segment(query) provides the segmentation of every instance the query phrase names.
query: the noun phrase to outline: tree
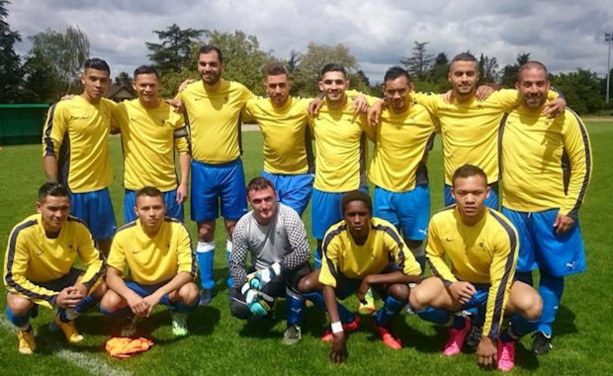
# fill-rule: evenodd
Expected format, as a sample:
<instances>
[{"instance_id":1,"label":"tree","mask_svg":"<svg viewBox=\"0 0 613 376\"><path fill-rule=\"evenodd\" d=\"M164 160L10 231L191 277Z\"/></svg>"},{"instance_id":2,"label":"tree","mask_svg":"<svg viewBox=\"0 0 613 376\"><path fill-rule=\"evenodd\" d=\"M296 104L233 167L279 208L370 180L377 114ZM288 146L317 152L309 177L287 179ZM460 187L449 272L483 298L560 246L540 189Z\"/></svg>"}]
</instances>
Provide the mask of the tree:
<instances>
[{"instance_id":1,"label":"tree","mask_svg":"<svg viewBox=\"0 0 613 376\"><path fill-rule=\"evenodd\" d=\"M70 93L73 88L79 88L80 78L85 61L90 57L90 44L87 35L77 27L68 26L65 30L59 32L51 29L41 32L29 37L33 45L30 54L33 55L39 54L45 58L52 66L54 71L59 78L60 84L60 93Z\"/></svg>"},{"instance_id":2,"label":"tree","mask_svg":"<svg viewBox=\"0 0 613 376\"><path fill-rule=\"evenodd\" d=\"M40 50L35 50L27 59L24 65L25 78L23 88L23 100L29 102L34 102L53 103L58 100L60 92L60 79L56 73L52 64L45 57Z\"/></svg>"},{"instance_id":3,"label":"tree","mask_svg":"<svg viewBox=\"0 0 613 376\"><path fill-rule=\"evenodd\" d=\"M568 73L561 73L557 75L550 75L550 80L553 87L564 95L568 106L580 114L592 114L597 112L605 107L605 102L600 92L600 80L597 75L589 70L578 68L577 71Z\"/></svg>"},{"instance_id":4,"label":"tree","mask_svg":"<svg viewBox=\"0 0 613 376\"><path fill-rule=\"evenodd\" d=\"M499 75L498 65L496 57L485 56L481 54L478 64L480 76L480 83L493 83L498 81L500 74Z\"/></svg>"},{"instance_id":5,"label":"tree","mask_svg":"<svg viewBox=\"0 0 613 376\"><path fill-rule=\"evenodd\" d=\"M521 66L530 60L530 53L519 53L516 59L516 63L511 65L511 64L505 66L502 71L501 79L501 83L503 87L510 88L514 88L517 80L517 75Z\"/></svg>"},{"instance_id":6,"label":"tree","mask_svg":"<svg viewBox=\"0 0 613 376\"><path fill-rule=\"evenodd\" d=\"M297 68L302 58L302 55L298 52L294 50L292 50L291 49L289 61L288 59L287 64L288 73L292 74Z\"/></svg>"},{"instance_id":7,"label":"tree","mask_svg":"<svg viewBox=\"0 0 613 376\"><path fill-rule=\"evenodd\" d=\"M191 29L193 28L181 29L178 25L174 24L163 30L154 30L161 42L160 44L146 42L146 47L152 52L148 56L157 70L163 75L169 72L179 72L185 68L189 69L195 65L192 54L192 46L200 42L199 38L205 33L205 30Z\"/></svg>"},{"instance_id":8,"label":"tree","mask_svg":"<svg viewBox=\"0 0 613 376\"><path fill-rule=\"evenodd\" d=\"M114 80L114 84L119 85L121 85L131 90L131 84L133 80L133 78L127 72L123 71L116 76Z\"/></svg>"},{"instance_id":9,"label":"tree","mask_svg":"<svg viewBox=\"0 0 613 376\"><path fill-rule=\"evenodd\" d=\"M315 96L319 91L317 85L320 75L321 70L327 63L337 63L343 66L349 74L357 71L358 67L356 58L350 53L349 48L342 44L337 44L336 46L322 45L310 42L307 47L307 51L303 54L299 64L292 76L293 85L292 88L292 94L299 94L305 96Z\"/></svg>"},{"instance_id":10,"label":"tree","mask_svg":"<svg viewBox=\"0 0 613 376\"><path fill-rule=\"evenodd\" d=\"M19 33L11 30L9 25L6 21L8 14L8 5L11 2L7 0L0 0L0 92L0 103L13 103L18 101L20 88L23 77L23 71L20 62L20 58L14 50L15 43L22 41Z\"/></svg>"},{"instance_id":11,"label":"tree","mask_svg":"<svg viewBox=\"0 0 613 376\"><path fill-rule=\"evenodd\" d=\"M404 65L409 72L415 80L425 80L430 71L432 64L434 60L433 55L426 53L426 45L430 42L420 42L414 41L413 53L412 53L411 57L405 58L400 59L399 62Z\"/></svg>"}]
</instances>

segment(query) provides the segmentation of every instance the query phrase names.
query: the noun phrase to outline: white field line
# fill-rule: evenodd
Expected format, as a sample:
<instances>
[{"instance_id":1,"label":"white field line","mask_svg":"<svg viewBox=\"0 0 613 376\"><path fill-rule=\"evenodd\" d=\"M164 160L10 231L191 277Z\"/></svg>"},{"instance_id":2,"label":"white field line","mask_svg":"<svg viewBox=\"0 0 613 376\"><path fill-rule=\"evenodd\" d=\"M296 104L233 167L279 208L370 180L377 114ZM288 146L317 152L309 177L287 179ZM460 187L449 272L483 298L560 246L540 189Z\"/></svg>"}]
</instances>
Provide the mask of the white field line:
<instances>
[{"instance_id":1,"label":"white field line","mask_svg":"<svg viewBox=\"0 0 613 376\"><path fill-rule=\"evenodd\" d=\"M132 376L130 372L114 367L98 358L74 351L68 349L62 348L60 343L54 343L55 347L60 349L53 352L53 355L73 365L86 371L91 374L103 376ZM0 324L5 330L14 333L14 327L4 316L0 316ZM50 345L54 341L45 341ZM15 348L16 354L18 350Z\"/></svg>"}]
</instances>

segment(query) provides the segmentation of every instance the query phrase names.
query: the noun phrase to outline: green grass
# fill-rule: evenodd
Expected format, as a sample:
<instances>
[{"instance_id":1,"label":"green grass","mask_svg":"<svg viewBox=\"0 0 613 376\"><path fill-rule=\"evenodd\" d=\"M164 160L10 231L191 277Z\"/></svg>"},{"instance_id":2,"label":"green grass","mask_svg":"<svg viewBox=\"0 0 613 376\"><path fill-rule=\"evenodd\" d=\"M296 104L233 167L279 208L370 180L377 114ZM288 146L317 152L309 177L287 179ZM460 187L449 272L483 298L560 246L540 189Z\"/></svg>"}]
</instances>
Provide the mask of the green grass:
<instances>
[{"instance_id":1,"label":"green grass","mask_svg":"<svg viewBox=\"0 0 613 376\"><path fill-rule=\"evenodd\" d=\"M394 326L404 340L404 349L395 352L384 347L371 329L371 318L364 318L362 328L348 340L349 358L346 364L338 366L330 363L327 358L328 346L317 340L326 323L325 315L314 308L307 309L303 326L303 341L290 348L279 343L285 328L283 301L276 305L277 320L272 322L257 320L246 322L231 317L228 306L225 253L217 251L215 262L218 294L210 306L200 308L191 315L189 323L191 335L184 339L174 340L170 330L170 314L160 307L142 327L156 343L152 350L129 360L113 360L102 350L114 322L96 312L77 319L77 325L86 337L84 343L74 346L66 345L59 333L48 332L47 325L52 319L52 312L41 308L39 317L32 321L37 331L38 348L35 355L28 357L18 355L16 338L4 325L0 327L0 373L4 375L45 375L50 374L77 375L102 373L100 364L137 375L206 374L319 374L330 371L340 374L405 374L412 371L423 375L444 374L486 374L476 366L476 354L468 352L452 359L442 358L441 352L446 336L445 331L420 320L415 316L402 316L395 319ZM523 339L517 348L517 365L512 374L594 375L607 373L613 360L612 352L606 350L613 339L609 316L612 311L610 292L613 287L609 272L613 269L611 218L613 207L609 190L613 181L613 123L588 123L595 157L595 169L592 182L581 216L581 221L588 258L589 272L568 278L564 297L555 326L554 352L537 358L528 351L531 339ZM41 163L41 147L37 145L3 147L0 153L0 192L0 241L5 245L12 226L34 211L35 191L44 181ZM258 132L244 133L244 160L247 179L256 176L262 167L261 136ZM433 209L442 206L442 156L439 141L429 160ZM116 181L111 188L118 224L122 219L121 156L119 140L113 137L111 144ZM72 363L61 349L68 349L90 362L85 371ZM221 251L226 244L220 221L216 238ZM304 216L308 232L310 228L310 213L308 209ZM188 220L188 226L195 235L195 224ZM0 301L4 307L6 294L2 290ZM350 299L349 306L355 307L355 299Z\"/></svg>"}]
</instances>

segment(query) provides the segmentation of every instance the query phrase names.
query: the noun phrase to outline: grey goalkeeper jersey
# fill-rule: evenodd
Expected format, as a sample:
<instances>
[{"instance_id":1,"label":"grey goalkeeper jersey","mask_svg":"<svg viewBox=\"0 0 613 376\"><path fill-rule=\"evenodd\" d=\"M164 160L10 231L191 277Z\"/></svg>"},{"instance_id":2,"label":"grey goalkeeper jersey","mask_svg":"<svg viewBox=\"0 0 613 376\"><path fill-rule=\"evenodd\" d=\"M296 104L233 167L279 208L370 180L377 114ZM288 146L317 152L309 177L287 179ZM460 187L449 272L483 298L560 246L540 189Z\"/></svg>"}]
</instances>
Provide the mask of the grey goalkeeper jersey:
<instances>
[{"instance_id":1,"label":"grey goalkeeper jersey","mask_svg":"<svg viewBox=\"0 0 613 376\"><path fill-rule=\"evenodd\" d=\"M246 266L247 254L251 253L251 261L257 270L263 269L268 267L276 262L280 263L282 272L296 269L308 262L310 255L310 250L304 225L299 215L291 208L279 202L275 218L267 225L259 225L253 214L253 210L246 214L238 221L232 234L233 242L230 266L230 272L236 286L240 288L247 280L247 270Z\"/></svg>"}]
</instances>

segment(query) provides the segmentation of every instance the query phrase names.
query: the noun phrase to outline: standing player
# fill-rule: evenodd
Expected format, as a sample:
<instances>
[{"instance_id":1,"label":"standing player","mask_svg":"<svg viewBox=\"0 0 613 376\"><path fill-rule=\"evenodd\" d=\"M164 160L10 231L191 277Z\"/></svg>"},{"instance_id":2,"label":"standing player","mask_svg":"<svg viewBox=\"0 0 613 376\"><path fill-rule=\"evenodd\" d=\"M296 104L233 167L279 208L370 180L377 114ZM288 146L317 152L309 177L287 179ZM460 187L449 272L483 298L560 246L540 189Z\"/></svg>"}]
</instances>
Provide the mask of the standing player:
<instances>
[{"instance_id":1,"label":"standing player","mask_svg":"<svg viewBox=\"0 0 613 376\"><path fill-rule=\"evenodd\" d=\"M261 129L263 137L264 167L261 175L273 182L277 195L278 201L292 208L301 216L307 206L312 192L313 178L313 167L311 137L307 123L307 108L312 99L300 99L289 95L291 85L285 67L279 63L273 63L266 68L264 86L269 98L255 98L247 102L244 113L244 121L255 120Z\"/></svg>"},{"instance_id":2,"label":"standing player","mask_svg":"<svg viewBox=\"0 0 613 376\"><path fill-rule=\"evenodd\" d=\"M398 350L402 348L401 340L390 330L390 321L406 304L409 293L408 283L421 281L421 269L396 230L389 222L372 217L372 203L368 194L356 190L345 194L342 200L342 209L344 220L332 226L324 237L322 265L321 269L313 272L301 280L298 286L304 297L315 303L319 308L328 312L332 328L321 337L322 341L331 342L330 359L335 362L343 362L346 357L345 332L357 331L360 319L336 300L344 299L356 291L359 300L363 301L367 290L371 287L377 290L380 296L384 297L385 304L375 315L375 329L387 347Z\"/></svg>"},{"instance_id":3,"label":"standing player","mask_svg":"<svg viewBox=\"0 0 613 376\"><path fill-rule=\"evenodd\" d=\"M515 341L532 330L541 313L542 301L536 292L527 284L513 281L517 256L518 239L516 231L507 219L498 212L485 206L484 202L491 191L487 184L487 178L482 169L472 165L465 165L454 171L452 193L457 204L446 208L434 215L429 224L427 248L427 257L434 276L425 280L412 290L409 299L412 308L422 319L449 326L449 339L442 354L452 356L461 352L465 337L470 331L471 325L469 320L451 313L471 308L477 308L480 315L485 315L483 335L477 347L478 363L484 368L496 367L506 372L514 367ZM514 313L511 319L511 327L505 331L500 330L505 313ZM451 268L445 263L445 253L451 263Z\"/></svg>"},{"instance_id":4,"label":"standing player","mask_svg":"<svg viewBox=\"0 0 613 376\"><path fill-rule=\"evenodd\" d=\"M591 175L593 162L589 138L585 125L574 111L568 110L554 119L543 116L542 111L550 85L546 67L539 62L531 61L520 67L516 87L520 94L522 104L503 119L501 128L502 140L501 146L503 186L503 212L517 228L520 238L520 249L517 269L520 279L532 283L532 271L538 266L540 273L539 291L543 299L543 312L532 347L537 354L549 352L551 345L552 326L563 291L565 276L585 271L586 267L584 248L578 220L578 212L584 199Z\"/></svg>"},{"instance_id":5,"label":"standing player","mask_svg":"<svg viewBox=\"0 0 613 376\"><path fill-rule=\"evenodd\" d=\"M110 83L110 68L104 60L93 58L86 61L81 79L84 89L82 94L71 99L58 102L50 108L43 134L43 160L46 177L49 182L62 182L68 187L71 197L71 213L86 222L99 248L104 254L108 254L112 237L116 229L115 218L108 188L112 181L112 174L108 148L108 139L112 110L115 104L103 97Z\"/></svg>"},{"instance_id":6,"label":"standing player","mask_svg":"<svg viewBox=\"0 0 613 376\"><path fill-rule=\"evenodd\" d=\"M412 96L413 86L408 72L399 66L388 69L384 77L383 91L388 105L382 112L380 122L377 128L369 127L368 132L375 144L374 152L369 171L369 179L375 184L374 199L374 216L392 223L402 234L405 241L423 270L425 266L425 255L423 244L430 215L430 196L426 163L428 152L431 148L434 136L434 124L435 120L425 108L415 102Z\"/></svg>"},{"instance_id":7,"label":"standing player","mask_svg":"<svg viewBox=\"0 0 613 376\"><path fill-rule=\"evenodd\" d=\"M226 244L228 263L232 247L231 237L235 224L247 211L244 173L241 159L240 130L240 116L242 108L253 95L246 87L236 82L221 79L224 68L222 52L216 47L207 45L200 49L198 59L198 70L202 80L191 84L175 97L183 102L187 115L187 120L190 125L192 144L191 219L198 223L198 244L196 249L201 278L201 304L208 304L212 297L215 283L213 273L215 221L219 214L220 205L228 237ZM227 283L232 286L230 277Z\"/></svg>"},{"instance_id":8,"label":"standing player","mask_svg":"<svg viewBox=\"0 0 613 376\"><path fill-rule=\"evenodd\" d=\"M172 320L172 331L175 336L184 336L188 334L187 323L187 313L197 307L199 295L197 286L193 281L196 274L196 263L193 257L190 236L184 224L175 219L165 216L165 206L162 192L155 187L144 187L136 193L136 205L134 209L139 219L125 225L118 230L113 242L109 258L106 279L109 289L102 298L101 309L103 313L119 317L128 316L129 318L122 330L122 336L133 336L136 332L136 323L139 319L149 317L155 306L160 303L173 309ZM130 271L128 279L124 281L122 277L126 266Z\"/></svg>"},{"instance_id":9,"label":"standing player","mask_svg":"<svg viewBox=\"0 0 613 376\"><path fill-rule=\"evenodd\" d=\"M183 204L187 197L190 159L187 133L182 116L174 113L174 109L159 96L161 84L157 71L151 66L141 66L134 71L133 89L138 93L138 99L123 102L115 107L113 114L113 124L121 134L124 159L124 224L133 221L137 216L134 210L136 190L146 186L153 186L163 191L167 216L184 221ZM180 157L181 179L178 185L175 168L174 147L179 151Z\"/></svg>"},{"instance_id":10,"label":"standing player","mask_svg":"<svg viewBox=\"0 0 613 376\"><path fill-rule=\"evenodd\" d=\"M30 216L14 227L10 235L4 261L4 284L8 291L6 309L8 319L18 330L19 352L28 355L33 353L36 347L33 330L29 322L29 317L37 317L39 305L48 308L59 307L54 322L61 329L70 343L80 342L83 338L77 331L74 325L74 319L87 308L95 304L103 294L106 288L101 278L104 271L104 258L95 247L91 234L84 223L78 219L69 215L71 204L68 189L60 183L46 183L39 189L36 207L37 214ZM77 256L88 269L84 271L74 268Z\"/></svg>"},{"instance_id":11,"label":"standing player","mask_svg":"<svg viewBox=\"0 0 613 376\"><path fill-rule=\"evenodd\" d=\"M274 185L267 178L257 177L250 181L247 187L248 200L253 209L239 220L233 234L233 251L230 266L232 277L236 284L232 294L231 311L234 316L245 319L253 315L260 316L265 315L269 312L263 305L267 304L260 293L273 297L285 297L287 302L287 329L284 335L283 343L290 345L297 343L301 338L301 324L304 301L297 291L297 282L311 271L308 264L310 253L305 229L299 215L289 207L277 201ZM255 272L248 281L246 261L249 252Z\"/></svg>"}]
</instances>

